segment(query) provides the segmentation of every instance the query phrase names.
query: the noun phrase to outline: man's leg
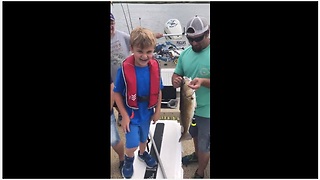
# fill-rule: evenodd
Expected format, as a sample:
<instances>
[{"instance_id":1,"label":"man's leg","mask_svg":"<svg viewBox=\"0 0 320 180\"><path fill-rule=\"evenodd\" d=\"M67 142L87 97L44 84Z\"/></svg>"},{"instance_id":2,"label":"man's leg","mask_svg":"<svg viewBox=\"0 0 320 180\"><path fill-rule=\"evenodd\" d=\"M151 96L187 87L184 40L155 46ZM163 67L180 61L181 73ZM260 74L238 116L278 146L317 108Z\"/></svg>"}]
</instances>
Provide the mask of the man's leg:
<instances>
[{"instance_id":1,"label":"man's leg","mask_svg":"<svg viewBox=\"0 0 320 180\"><path fill-rule=\"evenodd\" d=\"M122 116L120 112L118 107L115 105L114 107L118 113L118 119L117 117L118 126L121 126Z\"/></svg>"},{"instance_id":2,"label":"man's leg","mask_svg":"<svg viewBox=\"0 0 320 180\"><path fill-rule=\"evenodd\" d=\"M199 176L204 177L204 171L206 168L208 164L210 157L210 152L204 152L198 151L198 168L196 172Z\"/></svg>"},{"instance_id":3,"label":"man's leg","mask_svg":"<svg viewBox=\"0 0 320 180\"><path fill-rule=\"evenodd\" d=\"M111 129L110 128L111 137L110 142L112 147L117 154L118 154L119 158L119 166L120 172L124 163L124 144L122 140L121 141L120 136L116 125L116 121L113 112L110 117Z\"/></svg>"},{"instance_id":4,"label":"man's leg","mask_svg":"<svg viewBox=\"0 0 320 180\"><path fill-rule=\"evenodd\" d=\"M112 147L117 154L118 154L119 158L120 161L124 161L124 144L122 140L119 140L121 141L117 144L113 146Z\"/></svg>"},{"instance_id":5,"label":"man's leg","mask_svg":"<svg viewBox=\"0 0 320 180\"><path fill-rule=\"evenodd\" d=\"M210 157L210 118L196 117L198 121L197 120L198 132L198 137L194 139L197 139L198 145L196 146L198 158L198 168L195 174L195 177L198 178L203 178L204 176L204 172L208 164Z\"/></svg>"}]
</instances>

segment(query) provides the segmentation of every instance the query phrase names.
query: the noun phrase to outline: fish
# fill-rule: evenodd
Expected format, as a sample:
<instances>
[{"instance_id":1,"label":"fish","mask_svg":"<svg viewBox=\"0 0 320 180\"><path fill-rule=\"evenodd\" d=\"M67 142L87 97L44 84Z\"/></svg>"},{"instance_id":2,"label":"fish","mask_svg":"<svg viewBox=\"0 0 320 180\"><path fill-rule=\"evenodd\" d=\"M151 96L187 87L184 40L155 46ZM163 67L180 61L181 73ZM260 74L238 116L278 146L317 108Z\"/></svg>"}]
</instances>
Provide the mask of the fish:
<instances>
[{"instance_id":1,"label":"fish","mask_svg":"<svg viewBox=\"0 0 320 180\"><path fill-rule=\"evenodd\" d=\"M185 76L183 76L183 79L180 88L180 108L179 106L180 114L180 125L182 126L183 130L181 137L179 138L179 142L192 139L192 137L190 133L189 132L189 128L193 118L195 109L196 107L196 101L195 90L194 90L188 86L188 85L192 79Z\"/></svg>"}]
</instances>

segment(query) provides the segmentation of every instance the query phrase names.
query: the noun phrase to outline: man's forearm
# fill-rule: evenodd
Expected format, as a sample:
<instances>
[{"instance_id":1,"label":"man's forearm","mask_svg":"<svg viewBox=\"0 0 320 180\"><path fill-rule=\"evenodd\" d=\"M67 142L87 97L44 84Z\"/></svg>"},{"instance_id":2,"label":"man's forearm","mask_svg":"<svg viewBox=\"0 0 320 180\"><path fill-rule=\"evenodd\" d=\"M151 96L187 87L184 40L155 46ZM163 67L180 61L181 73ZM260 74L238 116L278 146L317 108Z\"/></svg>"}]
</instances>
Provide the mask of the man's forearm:
<instances>
[{"instance_id":1,"label":"man's forearm","mask_svg":"<svg viewBox=\"0 0 320 180\"><path fill-rule=\"evenodd\" d=\"M201 82L201 86L202 86L206 87L210 89L210 79L206 78L201 78L202 84Z\"/></svg>"}]
</instances>

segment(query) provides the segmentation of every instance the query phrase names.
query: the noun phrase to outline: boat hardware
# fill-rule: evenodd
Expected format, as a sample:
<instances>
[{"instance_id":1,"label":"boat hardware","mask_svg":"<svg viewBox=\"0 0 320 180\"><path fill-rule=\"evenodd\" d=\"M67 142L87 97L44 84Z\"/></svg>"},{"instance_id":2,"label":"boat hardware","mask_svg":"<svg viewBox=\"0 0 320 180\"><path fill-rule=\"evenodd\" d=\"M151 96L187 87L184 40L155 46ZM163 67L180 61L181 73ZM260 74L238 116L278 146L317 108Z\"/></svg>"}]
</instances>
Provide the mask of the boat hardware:
<instances>
[{"instance_id":1,"label":"boat hardware","mask_svg":"<svg viewBox=\"0 0 320 180\"><path fill-rule=\"evenodd\" d=\"M163 175L164 179L167 179L167 175L166 174L161 160L157 147L155 143L152 135L150 131L149 130L149 135L152 143L154 147L155 152L158 159L159 164L161 169L161 171Z\"/></svg>"},{"instance_id":2,"label":"boat hardware","mask_svg":"<svg viewBox=\"0 0 320 180\"><path fill-rule=\"evenodd\" d=\"M177 108L178 102L178 100L176 99L171 99L167 102L160 102L163 104L168 104L166 105L170 108Z\"/></svg>"}]
</instances>

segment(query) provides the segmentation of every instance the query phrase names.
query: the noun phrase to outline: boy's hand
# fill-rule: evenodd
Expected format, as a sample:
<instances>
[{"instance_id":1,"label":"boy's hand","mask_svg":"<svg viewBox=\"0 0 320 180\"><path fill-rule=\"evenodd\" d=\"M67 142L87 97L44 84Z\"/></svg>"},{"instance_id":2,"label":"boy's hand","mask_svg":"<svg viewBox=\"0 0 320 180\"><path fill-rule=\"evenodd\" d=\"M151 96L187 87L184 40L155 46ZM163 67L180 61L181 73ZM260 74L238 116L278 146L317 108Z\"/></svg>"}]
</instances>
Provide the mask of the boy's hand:
<instances>
[{"instance_id":1,"label":"boy's hand","mask_svg":"<svg viewBox=\"0 0 320 180\"><path fill-rule=\"evenodd\" d=\"M122 119L121 124L122 130L123 128L124 133L130 132L130 126L129 128L130 118L127 116L123 116Z\"/></svg>"},{"instance_id":2,"label":"boy's hand","mask_svg":"<svg viewBox=\"0 0 320 180\"><path fill-rule=\"evenodd\" d=\"M155 112L151 118L151 119L153 122L153 124L155 124L157 120L158 121L160 117L160 112Z\"/></svg>"}]
</instances>

